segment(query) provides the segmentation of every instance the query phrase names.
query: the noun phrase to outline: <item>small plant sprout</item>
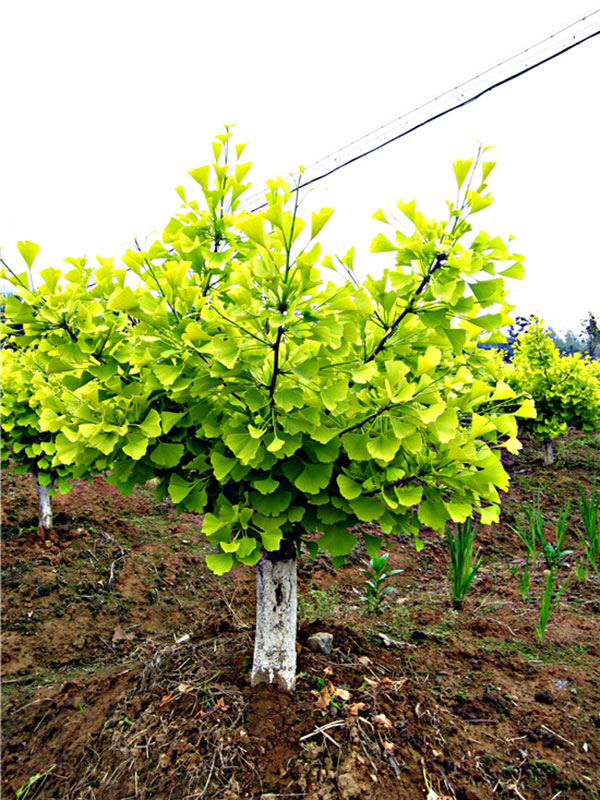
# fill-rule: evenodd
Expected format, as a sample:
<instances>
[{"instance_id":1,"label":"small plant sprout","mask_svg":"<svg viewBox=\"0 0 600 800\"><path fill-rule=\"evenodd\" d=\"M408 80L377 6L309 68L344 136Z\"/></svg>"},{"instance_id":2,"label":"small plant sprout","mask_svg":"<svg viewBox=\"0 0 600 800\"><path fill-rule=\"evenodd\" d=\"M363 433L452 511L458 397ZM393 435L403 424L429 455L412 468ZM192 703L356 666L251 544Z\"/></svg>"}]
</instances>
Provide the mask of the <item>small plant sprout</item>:
<instances>
[{"instance_id":1,"label":"small plant sprout","mask_svg":"<svg viewBox=\"0 0 600 800\"><path fill-rule=\"evenodd\" d=\"M583 583L587 582L588 577L589 573L589 567L587 559L583 557L580 562L577 558L574 561L574 568L576 579L578 583Z\"/></svg>"},{"instance_id":2,"label":"small plant sprout","mask_svg":"<svg viewBox=\"0 0 600 800\"><path fill-rule=\"evenodd\" d=\"M547 574L546 585L540 596L540 602L538 622L535 629L535 634L538 641L543 644L547 624L552 605L553 587L553 582L554 576L551 570Z\"/></svg>"},{"instance_id":3,"label":"small plant sprout","mask_svg":"<svg viewBox=\"0 0 600 800\"><path fill-rule=\"evenodd\" d=\"M389 602L389 595L395 591L394 587L388 586L384 587L384 583L392 576L404 571L399 569L387 571L387 562L390 554L387 552L378 556L374 556L368 561L363 558L362 562L367 568L360 571L366 579L361 585L365 587L365 592L362 599L364 600L368 612L375 613L380 613Z\"/></svg>"},{"instance_id":4,"label":"small plant sprout","mask_svg":"<svg viewBox=\"0 0 600 800\"><path fill-rule=\"evenodd\" d=\"M16 800L34 800L35 797L38 797L41 790L52 770L56 767L56 763L54 763L44 772L35 774L24 784L16 792Z\"/></svg>"},{"instance_id":5,"label":"small plant sprout","mask_svg":"<svg viewBox=\"0 0 600 800\"><path fill-rule=\"evenodd\" d=\"M518 534L526 548L528 559L532 567L536 565L538 545L542 553L547 567L552 570L559 566L565 556L570 555L573 551L565 548L564 544L569 528L568 518L570 507L570 501L560 515L555 525L555 539L554 544L546 538L543 515L541 509L541 496L539 492L533 502L528 503L525 513L528 523L528 529L524 530L520 524L511 529Z\"/></svg>"},{"instance_id":6,"label":"small plant sprout","mask_svg":"<svg viewBox=\"0 0 600 800\"><path fill-rule=\"evenodd\" d=\"M595 475L591 494L589 500L579 486L580 500L579 505L581 518L584 530L584 533L578 533L578 537L583 549L585 557L594 570L594 572L598 572L598 560L600 557L600 526L599 522L600 508L600 491L596 489L596 477Z\"/></svg>"},{"instance_id":7,"label":"small plant sprout","mask_svg":"<svg viewBox=\"0 0 600 800\"><path fill-rule=\"evenodd\" d=\"M561 597L568 587L570 582L570 575L566 581L555 588L555 581L556 575L554 570L550 569L547 575L545 587L540 596L540 605L539 609L538 622L535 629L535 634L539 643L543 644L547 625L550 613L553 607L557 604Z\"/></svg>"},{"instance_id":8,"label":"small plant sprout","mask_svg":"<svg viewBox=\"0 0 600 800\"><path fill-rule=\"evenodd\" d=\"M560 566L563 559L568 555L572 554L574 551L564 548L564 542L569 529L568 517L570 506L570 500L564 510L557 520L555 530L555 543L553 544L545 537L542 525L537 529L538 541L544 557L547 566L551 571Z\"/></svg>"},{"instance_id":9,"label":"small plant sprout","mask_svg":"<svg viewBox=\"0 0 600 800\"><path fill-rule=\"evenodd\" d=\"M473 528L473 523L471 518L464 523L456 523L454 536L450 528L446 529L446 534L450 553L451 565L450 575L452 604L455 609L461 608L465 596L483 561L478 550L474 562L473 549L476 532Z\"/></svg>"}]
</instances>

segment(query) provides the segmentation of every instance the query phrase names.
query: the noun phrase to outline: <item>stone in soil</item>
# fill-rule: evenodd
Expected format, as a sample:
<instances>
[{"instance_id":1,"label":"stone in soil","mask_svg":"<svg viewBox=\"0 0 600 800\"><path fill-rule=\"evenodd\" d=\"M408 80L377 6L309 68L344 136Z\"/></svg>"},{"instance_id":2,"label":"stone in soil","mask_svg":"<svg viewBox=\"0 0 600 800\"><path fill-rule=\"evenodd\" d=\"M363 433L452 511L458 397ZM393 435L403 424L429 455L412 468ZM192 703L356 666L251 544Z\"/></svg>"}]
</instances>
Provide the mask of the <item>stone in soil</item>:
<instances>
[{"instance_id":1,"label":"stone in soil","mask_svg":"<svg viewBox=\"0 0 600 800\"><path fill-rule=\"evenodd\" d=\"M329 655L331 653L333 642L333 635L325 632L317 632L309 637L307 641L307 646L314 652L325 655Z\"/></svg>"}]
</instances>

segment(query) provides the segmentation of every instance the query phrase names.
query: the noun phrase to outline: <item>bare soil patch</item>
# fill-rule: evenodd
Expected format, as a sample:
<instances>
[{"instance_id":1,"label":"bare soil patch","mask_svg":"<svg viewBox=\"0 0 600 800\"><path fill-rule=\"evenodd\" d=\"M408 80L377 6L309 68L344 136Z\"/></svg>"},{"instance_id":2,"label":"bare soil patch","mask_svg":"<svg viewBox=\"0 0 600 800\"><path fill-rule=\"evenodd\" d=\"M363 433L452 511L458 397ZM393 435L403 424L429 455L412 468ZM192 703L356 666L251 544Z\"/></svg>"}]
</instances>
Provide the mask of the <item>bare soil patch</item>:
<instances>
[{"instance_id":1,"label":"bare soil patch","mask_svg":"<svg viewBox=\"0 0 600 800\"><path fill-rule=\"evenodd\" d=\"M217 580L204 566L205 546L197 515L177 515L169 503L155 504L150 486L123 498L100 477L55 500L56 528L52 540L40 539L35 518L37 501L32 480L7 471L3 476L2 620L3 624L3 796L10 800L34 775L46 775L32 784L28 797L76 800L291 798L314 800L396 799L437 797L458 800L600 798L600 578L591 571L586 583L573 580L552 612L543 646L534 637L540 593L547 579L541 558L532 573L530 598L523 601L519 587L525 552L511 525L523 520L523 507L539 492L548 530L570 497L575 518L578 485L588 492L600 467L600 436L569 435L557 448L557 464L545 469L539 446L528 440L522 455L508 459L512 490L503 499L501 524L480 530L478 543L487 558L460 611L453 610L449 600L447 547L436 533L423 531L426 548L417 555L411 541L397 537L389 561L396 570L394 603L381 615L366 615L361 598L360 552L352 555L346 566L334 572L327 558L301 561L297 691L290 696L266 687L253 690L249 685L254 619L254 573L247 568ZM331 656L315 655L305 643L315 630L334 634ZM573 562L570 556L559 577L564 581ZM569 543L577 556L581 550L574 536Z\"/></svg>"}]
</instances>

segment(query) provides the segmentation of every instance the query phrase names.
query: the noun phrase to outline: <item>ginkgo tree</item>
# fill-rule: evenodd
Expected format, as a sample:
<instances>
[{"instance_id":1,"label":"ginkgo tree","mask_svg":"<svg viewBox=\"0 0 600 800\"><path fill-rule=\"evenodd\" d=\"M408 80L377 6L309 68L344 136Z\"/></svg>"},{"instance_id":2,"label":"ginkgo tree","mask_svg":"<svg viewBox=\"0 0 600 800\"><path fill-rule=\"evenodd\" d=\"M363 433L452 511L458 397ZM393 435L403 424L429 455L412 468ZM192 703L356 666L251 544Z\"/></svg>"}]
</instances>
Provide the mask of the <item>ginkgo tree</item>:
<instances>
[{"instance_id":1,"label":"ginkgo tree","mask_svg":"<svg viewBox=\"0 0 600 800\"><path fill-rule=\"evenodd\" d=\"M53 519L50 493L54 488L65 491L70 487L69 480L73 476L71 467L54 463L55 446L53 433L41 430L39 424L41 405L36 399L36 384L40 379L38 371L28 363L28 353L20 350L4 349L2 353L1 376L3 390L0 402L2 437L2 464L4 468L11 460L16 474L30 473L35 477L39 511L39 528L45 538L52 529Z\"/></svg>"},{"instance_id":2,"label":"ginkgo tree","mask_svg":"<svg viewBox=\"0 0 600 800\"><path fill-rule=\"evenodd\" d=\"M127 327L127 338L108 338L101 365L72 364L62 343L53 344L51 357L63 361L70 394L48 399L40 424L43 429L62 433L56 448L61 459L75 464L88 447L102 445L112 482L124 493L153 477L179 509L204 513L203 532L214 549L206 563L218 576L239 565L256 565L257 582L256 633L252 683L271 682L291 691L295 684L296 562L303 545L312 557L325 550L339 566L361 536L370 555L379 552L383 536L411 535L419 549L422 524L442 532L450 521L463 522L477 513L485 524L499 519L499 492L509 488L499 450L519 451L516 417L534 415L532 401L517 403L496 359L478 343L501 340L499 329L510 322L504 279L523 277L522 256L511 254L503 240L472 231L469 217L492 203L485 181L494 164L476 159L454 163L460 200L449 204L447 221L427 219L412 202L397 204L413 231L403 234L381 211L375 215L389 230L376 236L371 249L387 261L378 278L356 279L353 249L338 261L321 256L318 236L333 210L314 212L308 225L298 215L298 192L282 178L268 182L264 209L252 214L238 210L249 164L239 162L243 147L231 148L229 130L214 141L214 164L190 172L204 194L205 210L178 188L184 207L168 224L159 243L124 254L128 274L105 261L84 280L95 280L94 302L104 309L89 323ZM66 294L85 279L67 274L62 285L14 300L26 335L51 294ZM342 283L325 282L321 272L337 267L347 275ZM360 529L368 521L379 525L381 538Z\"/></svg>"},{"instance_id":3,"label":"ginkgo tree","mask_svg":"<svg viewBox=\"0 0 600 800\"><path fill-rule=\"evenodd\" d=\"M566 432L569 427L584 431L600 430L600 383L597 366L590 358L579 353L563 356L552 340L550 333L544 329L543 321L534 319L527 330L521 334L516 345L512 363L506 366L506 379L517 391L526 392L533 398L538 413L536 418L524 420L523 427L537 439L542 441L545 465L550 466L554 461L553 440Z\"/></svg>"},{"instance_id":4,"label":"ginkgo tree","mask_svg":"<svg viewBox=\"0 0 600 800\"><path fill-rule=\"evenodd\" d=\"M85 259L67 259L73 269L64 276L70 282L66 291L59 291L58 282L61 272L52 268L42 270L40 286L35 289L32 268L40 247L25 240L17 245L27 267L27 272L16 273L5 261L4 276L12 282L15 290L6 300L1 367L2 390L0 423L2 431L2 458L4 467L10 460L16 473L31 473L35 478L39 509L39 529L46 537L53 527L51 496L57 492L68 493L73 479L93 477L107 468L107 459L102 447L87 445L79 449L77 460L68 457L68 440L60 429L50 431L42 422L54 407L72 406L77 397L71 397L70 384L78 385L77 371L84 365L93 371L103 365L102 351L109 343L110 335L122 337L131 323L125 318L111 320L109 325L98 312L104 308L90 296L87 286L90 270L84 270ZM83 279L74 283L74 275Z\"/></svg>"}]
</instances>

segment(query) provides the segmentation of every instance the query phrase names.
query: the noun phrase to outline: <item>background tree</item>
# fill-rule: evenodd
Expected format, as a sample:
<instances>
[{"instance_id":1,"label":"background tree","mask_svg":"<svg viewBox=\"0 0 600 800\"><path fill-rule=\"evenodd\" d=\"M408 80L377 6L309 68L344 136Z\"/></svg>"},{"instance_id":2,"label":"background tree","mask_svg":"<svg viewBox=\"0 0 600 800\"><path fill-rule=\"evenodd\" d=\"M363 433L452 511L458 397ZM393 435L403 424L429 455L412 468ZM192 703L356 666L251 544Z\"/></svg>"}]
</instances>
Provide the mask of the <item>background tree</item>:
<instances>
[{"instance_id":1,"label":"background tree","mask_svg":"<svg viewBox=\"0 0 600 800\"><path fill-rule=\"evenodd\" d=\"M493 162L461 161L454 164L460 199L443 222L427 219L411 202L397 205L414 229L407 235L395 229L374 239L371 251L387 254L388 265L379 279L356 280L352 249L338 263L348 277L341 285L323 282L319 270L320 248L316 240L333 210L314 212L308 228L298 215L298 196L284 180L269 181L265 210L250 215L237 210L249 164L236 163L244 147L230 148L230 132L215 140L213 166L191 171L205 198L205 211L178 189L185 208L168 223L161 240L146 250L128 251L123 260L138 285L106 260L87 278L95 280L87 326L101 326L100 342L108 326L127 332L127 338L106 336L100 365L83 353L78 331L74 341L41 337L48 355L72 366L65 379L70 392L52 400L46 394L40 427L56 433L57 457L75 465L91 445L103 451L111 481L125 494L150 478L158 478L158 496L168 493L177 508L204 513L203 532L216 551L207 557L208 566L219 575L238 565L257 565L257 619L252 682L269 681L291 690L295 683L296 559L303 545L313 557L323 549L340 565L362 535L369 555L379 552L382 539L361 530L361 523L376 522L383 534L411 534L418 549L420 524L443 532L448 521L463 522L476 513L485 524L499 519L499 493L509 486L498 450L518 451L516 418L534 414L531 401L515 404L515 393L502 378L500 362L478 343L503 340L498 330L510 322L504 279L523 276L521 257L511 255L503 242L482 232L473 236L469 217L492 203L485 184ZM72 283L18 298L11 309L30 341L44 306L56 295L68 297ZM333 270L335 261L325 257L320 264ZM381 210L374 217L390 225Z\"/></svg>"},{"instance_id":2,"label":"background tree","mask_svg":"<svg viewBox=\"0 0 600 800\"><path fill-rule=\"evenodd\" d=\"M582 320L582 333L581 338L584 344L585 350L590 358L595 358L600 346L600 328L595 317L590 310L586 319Z\"/></svg>"},{"instance_id":3,"label":"background tree","mask_svg":"<svg viewBox=\"0 0 600 800\"><path fill-rule=\"evenodd\" d=\"M6 298L10 296L13 292L7 289L0 291L0 323L5 322L5 302Z\"/></svg>"},{"instance_id":4,"label":"background tree","mask_svg":"<svg viewBox=\"0 0 600 800\"><path fill-rule=\"evenodd\" d=\"M509 361L512 357L515 346L521 334L526 331L534 318L533 315L525 316L519 315L515 317L514 322L508 327L506 335L506 343L505 347Z\"/></svg>"},{"instance_id":5,"label":"background tree","mask_svg":"<svg viewBox=\"0 0 600 800\"><path fill-rule=\"evenodd\" d=\"M2 468L6 467L11 459L17 474L31 473L35 477L39 508L39 527L45 539L52 528L52 508L49 493L54 486L67 490L70 468L54 467L52 463L55 447L52 434L41 432L39 425L40 404L35 397L35 383L38 378L37 372L28 365L23 351L3 348L1 365L2 395L0 402L2 422Z\"/></svg>"},{"instance_id":6,"label":"background tree","mask_svg":"<svg viewBox=\"0 0 600 800\"><path fill-rule=\"evenodd\" d=\"M528 393L534 400L538 417L523 421L523 426L543 443L545 465L551 465L554 460L552 440L564 433L570 427L583 431L596 430L600 422L600 383L589 359L578 353L570 356L560 354L549 333L544 328L542 320L535 320L519 338L511 366L506 367L507 381L517 390Z\"/></svg>"},{"instance_id":7,"label":"background tree","mask_svg":"<svg viewBox=\"0 0 600 800\"><path fill-rule=\"evenodd\" d=\"M548 328L548 332L552 340L558 349L562 354L571 355L577 353L585 353L585 348L582 342L572 330L567 330L564 336L558 335L552 328Z\"/></svg>"},{"instance_id":8,"label":"background tree","mask_svg":"<svg viewBox=\"0 0 600 800\"><path fill-rule=\"evenodd\" d=\"M11 460L17 474L31 473L35 478L39 504L39 529L45 537L53 527L51 497L55 492L68 493L73 479L92 477L107 469L106 437L110 432L105 423L101 437L89 436L89 417L85 417L85 408L73 390L80 386L80 375L84 372L108 377L106 352L123 339L132 323L127 317L105 314L105 305L96 300L102 286L102 265L94 276L85 259L65 259L71 268L62 275L60 270L49 268L41 270L38 289L34 287L32 267L39 249L36 244L26 241L17 244L27 266L27 272L17 273L4 261L3 277L13 283L14 291L6 295L2 325L2 378L1 425L3 437L2 460L5 467ZM69 428L49 425L57 415L56 409L68 409L84 435L76 446ZM58 278L63 277L64 285L59 285Z\"/></svg>"}]
</instances>

